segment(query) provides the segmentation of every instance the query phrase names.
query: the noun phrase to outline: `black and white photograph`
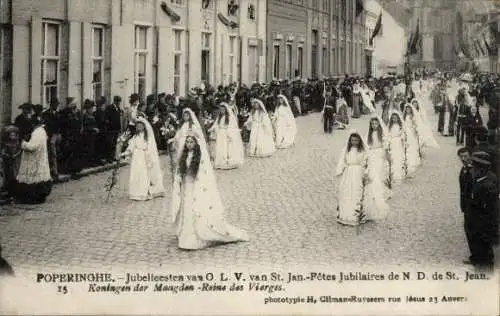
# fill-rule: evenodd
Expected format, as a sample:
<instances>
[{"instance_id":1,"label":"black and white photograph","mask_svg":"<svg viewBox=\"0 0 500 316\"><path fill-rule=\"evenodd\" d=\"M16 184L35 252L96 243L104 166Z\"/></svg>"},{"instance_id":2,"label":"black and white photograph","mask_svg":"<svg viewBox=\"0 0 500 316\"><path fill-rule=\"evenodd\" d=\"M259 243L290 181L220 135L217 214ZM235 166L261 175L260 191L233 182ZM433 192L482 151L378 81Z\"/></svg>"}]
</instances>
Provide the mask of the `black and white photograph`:
<instances>
[{"instance_id":1,"label":"black and white photograph","mask_svg":"<svg viewBox=\"0 0 500 316\"><path fill-rule=\"evenodd\" d=\"M454 314L500 314L499 242L500 100L500 1L487 0L0 0L0 314L193 314L359 315Z\"/></svg>"}]
</instances>

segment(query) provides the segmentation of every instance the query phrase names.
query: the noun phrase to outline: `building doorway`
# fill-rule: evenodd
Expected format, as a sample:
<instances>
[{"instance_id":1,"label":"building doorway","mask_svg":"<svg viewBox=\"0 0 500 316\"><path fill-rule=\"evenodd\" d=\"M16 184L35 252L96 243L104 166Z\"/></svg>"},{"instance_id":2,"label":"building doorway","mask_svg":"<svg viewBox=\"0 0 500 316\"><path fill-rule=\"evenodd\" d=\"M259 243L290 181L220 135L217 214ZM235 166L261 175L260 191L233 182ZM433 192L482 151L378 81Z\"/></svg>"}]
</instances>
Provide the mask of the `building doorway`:
<instances>
[{"instance_id":1,"label":"building doorway","mask_svg":"<svg viewBox=\"0 0 500 316\"><path fill-rule=\"evenodd\" d=\"M210 74L210 51L208 50L202 50L201 59L201 79L205 84L209 84Z\"/></svg>"},{"instance_id":2,"label":"building doorway","mask_svg":"<svg viewBox=\"0 0 500 316\"><path fill-rule=\"evenodd\" d=\"M367 53L365 57L366 65L366 73L368 76L372 76L373 74L373 70L372 72L373 66L372 67L373 60L372 55L371 53Z\"/></svg>"}]
</instances>

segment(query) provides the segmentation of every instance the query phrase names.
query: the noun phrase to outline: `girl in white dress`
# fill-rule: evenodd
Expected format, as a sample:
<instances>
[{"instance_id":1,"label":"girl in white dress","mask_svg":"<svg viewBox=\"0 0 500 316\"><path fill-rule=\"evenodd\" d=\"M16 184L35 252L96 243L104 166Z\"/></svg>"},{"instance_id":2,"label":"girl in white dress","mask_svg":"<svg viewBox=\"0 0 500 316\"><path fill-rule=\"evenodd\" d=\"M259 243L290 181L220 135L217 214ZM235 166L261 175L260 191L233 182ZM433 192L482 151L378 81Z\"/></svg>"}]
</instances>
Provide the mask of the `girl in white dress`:
<instances>
[{"instance_id":1,"label":"girl in white dress","mask_svg":"<svg viewBox=\"0 0 500 316\"><path fill-rule=\"evenodd\" d=\"M377 220L385 218L389 209L386 201L390 196L391 192L390 165L389 161L390 159L388 149L390 144L389 133L381 118L375 116L370 119L369 126L369 130L366 139L368 159L367 168L368 166L368 183L366 188L365 207L367 215L367 219L372 220Z\"/></svg>"},{"instance_id":2,"label":"girl in white dress","mask_svg":"<svg viewBox=\"0 0 500 316\"><path fill-rule=\"evenodd\" d=\"M367 171L367 156L366 147L360 135L356 131L352 131L349 135L348 139L339 159L335 174L338 178L338 189L337 222L346 225L355 226L365 223L366 219L363 215L363 210Z\"/></svg>"},{"instance_id":3,"label":"girl in white dress","mask_svg":"<svg viewBox=\"0 0 500 316\"><path fill-rule=\"evenodd\" d=\"M404 110L404 114L403 114L405 130L406 138L406 145L405 149L406 153L407 173L408 178L414 177L416 173L418 168L421 164L421 144L419 132L418 115L416 111L411 104L406 104Z\"/></svg>"},{"instance_id":4,"label":"girl in white dress","mask_svg":"<svg viewBox=\"0 0 500 316\"><path fill-rule=\"evenodd\" d=\"M178 239L178 247L182 249L193 250L205 248L220 243L228 243L249 240L248 234L244 231L226 223L224 217L224 211L215 176L210 160L206 144L202 135L193 131L188 131L180 140L181 153L177 164L178 166L174 179L171 209L172 217L176 230L176 235Z\"/></svg>"},{"instance_id":5,"label":"girl in white dress","mask_svg":"<svg viewBox=\"0 0 500 316\"><path fill-rule=\"evenodd\" d=\"M121 154L121 157L131 157L129 184L129 198L132 200L143 201L162 196L164 195L163 174L160 165L159 156L153 130L150 124L146 119L140 117L135 120L135 135L129 140L127 148L125 152Z\"/></svg>"},{"instance_id":6,"label":"girl in white dress","mask_svg":"<svg viewBox=\"0 0 500 316\"><path fill-rule=\"evenodd\" d=\"M248 148L249 156L256 157L269 157L273 155L276 150L274 140L274 130L269 116L261 100L256 99L252 100L253 107L252 111L245 125L245 126L251 130Z\"/></svg>"},{"instance_id":7,"label":"girl in white dress","mask_svg":"<svg viewBox=\"0 0 500 316\"><path fill-rule=\"evenodd\" d=\"M400 113L396 111L392 110L389 114L389 124L388 128L389 142L389 156L391 183L393 184L400 183L406 176L406 154L405 150L406 142L406 137L403 119Z\"/></svg>"},{"instance_id":8,"label":"girl in white dress","mask_svg":"<svg viewBox=\"0 0 500 316\"><path fill-rule=\"evenodd\" d=\"M429 123L425 108L423 107L421 102L416 99L412 99L411 103L417 115L415 117L420 133L419 133L421 149L421 154L425 153L424 152L424 147L431 147L436 149L440 148L433 134L430 123Z\"/></svg>"},{"instance_id":9,"label":"girl in white dress","mask_svg":"<svg viewBox=\"0 0 500 316\"><path fill-rule=\"evenodd\" d=\"M276 137L275 138L276 148L281 149L285 149L291 147L294 143L295 137L297 132L297 128L295 120L287 98L283 95L279 94L278 97L278 104L275 110L274 115L274 128Z\"/></svg>"},{"instance_id":10,"label":"girl in white dress","mask_svg":"<svg viewBox=\"0 0 500 316\"><path fill-rule=\"evenodd\" d=\"M227 103L222 103L222 108L216 121L212 128L215 134L215 168L218 169L233 169L243 165L244 159L244 149L239 128L238 127L238 123L234 113Z\"/></svg>"}]
</instances>

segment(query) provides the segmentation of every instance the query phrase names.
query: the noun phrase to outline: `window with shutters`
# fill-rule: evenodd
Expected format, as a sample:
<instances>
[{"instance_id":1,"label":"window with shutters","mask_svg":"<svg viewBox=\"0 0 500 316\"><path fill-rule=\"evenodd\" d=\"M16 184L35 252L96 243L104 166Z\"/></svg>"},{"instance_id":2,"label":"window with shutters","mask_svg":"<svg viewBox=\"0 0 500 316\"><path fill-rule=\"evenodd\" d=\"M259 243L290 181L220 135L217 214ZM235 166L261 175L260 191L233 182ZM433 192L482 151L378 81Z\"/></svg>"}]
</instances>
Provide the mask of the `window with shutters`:
<instances>
[{"instance_id":1,"label":"window with shutters","mask_svg":"<svg viewBox=\"0 0 500 316\"><path fill-rule=\"evenodd\" d=\"M61 27L60 23L49 21L42 21L42 43L41 66L41 99L43 104L48 105L51 99L59 97L60 63Z\"/></svg>"}]
</instances>

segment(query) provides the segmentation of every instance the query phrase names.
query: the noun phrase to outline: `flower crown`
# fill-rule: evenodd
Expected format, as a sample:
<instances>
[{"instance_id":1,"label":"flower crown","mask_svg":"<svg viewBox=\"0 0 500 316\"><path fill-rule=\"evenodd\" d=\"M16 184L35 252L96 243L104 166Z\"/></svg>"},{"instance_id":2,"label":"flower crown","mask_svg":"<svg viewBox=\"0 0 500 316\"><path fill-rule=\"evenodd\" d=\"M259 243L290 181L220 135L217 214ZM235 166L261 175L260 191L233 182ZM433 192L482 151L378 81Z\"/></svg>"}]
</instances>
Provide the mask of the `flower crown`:
<instances>
[{"instance_id":1,"label":"flower crown","mask_svg":"<svg viewBox=\"0 0 500 316\"><path fill-rule=\"evenodd\" d=\"M186 133L185 135L186 139L188 137L200 138L199 132L198 134L195 130L191 129L189 129Z\"/></svg>"}]
</instances>

